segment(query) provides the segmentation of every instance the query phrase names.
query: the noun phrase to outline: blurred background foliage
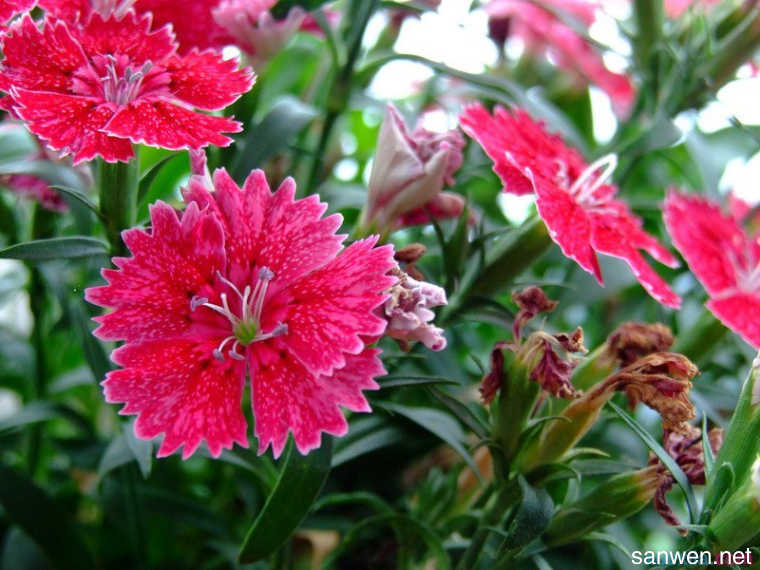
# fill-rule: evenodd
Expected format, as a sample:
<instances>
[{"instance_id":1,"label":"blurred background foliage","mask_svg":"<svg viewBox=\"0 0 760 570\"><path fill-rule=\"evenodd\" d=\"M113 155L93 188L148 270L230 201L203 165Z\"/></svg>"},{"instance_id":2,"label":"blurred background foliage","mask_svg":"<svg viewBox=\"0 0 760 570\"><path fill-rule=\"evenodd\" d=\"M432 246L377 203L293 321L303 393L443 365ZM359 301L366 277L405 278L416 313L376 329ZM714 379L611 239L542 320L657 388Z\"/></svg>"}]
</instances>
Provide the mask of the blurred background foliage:
<instances>
[{"instance_id":1,"label":"blurred background foliage","mask_svg":"<svg viewBox=\"0 0 760 570\"><path fill-rule=\"evenodd\" d=\"M237 447L215 461L202 452L184 462L177 456L155 461L153 444L134 438L129 421L104 402L98 384L110 366L107 347L90 336L95 309L82 301L82 289L96 282L108 258L83 246L81 259L0 262L0 570L114 568L208 569L249 568L352 568L444 567L446 557L460 555L478 516L477 505L456 513L459 474L473 453L474 434L487 419L477 389L495 342L508 338L515 310L510 293L526 284L540 284L560 308L533 326L559 332L583 326L587 347L597 347L621 322L663 322L681 339L703 320L705 293L685 267L660 271L685 299L681 312L666 310L649 297L619 260L601 259L607 287L602 288L555 247L488 300L473 303L446 324L449 348L434 354L417 344L408 354L387 338L381 342L388 375L371 397L373 415L351 415L349 435L333 442L332 469L318 500L294 537L269 561L239 566L236 555L249 525L276 484L280 462ZM725 171L732 161L747 161L760 150L760 130L731 116L721 129L702 130L699 110L709 107L751 54L750 48L733 60L716 50L722 37L734 30L738 3L727 1L708 14L695 12L677 20L660 20L648 49L636 48L641 37L631 8L620 26L621 38L635 49L621 55L641 94L629 120L621 120L607 141L595 135L600 122L612 120L596 108L594 91L573 82L548 61L533 62L500 54L480 74L392 50L400 33L434 7L422 1L402 3L367 1L329 3L344 14L340 24L322 37L302 33L261 69L256 88L233 109L248 125L233 148L212 150L209 165L225 164L240 183L252 168L264 167L273 185L292 174L301 192L318 192L331 211L342 213L351 229L366 199L366 184L384 107L373 81L409 81L382 71L397 61L413 61L426 69L408 95L394 101L410 120L429 110L434 120L451 126L463 104L473 100L524 105L592 159L616 148L622 162L614 177L624 198L645 221L646 229L667 242L660 209L665 189L671 185L718 196L726 192ZM429 281L444 285L451 296L492 236L511 231L533 212L533 205L500 198L501 184L479 146L470 142L453 190L465 196L478 223L467 233L461 220L402 230L391 237L397 247L420 241L429 249L419 266ZM34 172L62 188L70 210L62 214L49 212L7 191L0 192L0 246L50 236L96 235L100 230L88 203L92 198L90 177L63 164L40 162ZM627 549L675 549L679 536L650 508L605 530L607 539L582 541L512 564L529 568L629 568ZM701 367L691 397L710 425L725 426L754 352L736 336L716 329L717 342L689 344L690 357ZM608 452L609 459L584 463L580 478L563 482L577 491L612 473L646 465L649 449L616 415L606 413L582 443ZM139 222L148 221L148 204L160 199L180 206L178 187L190 176L187 154L143 148ZM0 175L30 170L26 158L35 147L18 128L0 131ZM659 430L656 414L640 406L636 418L654 434ZM297 3L319 12L325 2L281 0L279 11ZM472 2L452 0L440 8L466 13ZM678 490L669 497L679 515L686 511Z\"/></svg>"}]
</instances>

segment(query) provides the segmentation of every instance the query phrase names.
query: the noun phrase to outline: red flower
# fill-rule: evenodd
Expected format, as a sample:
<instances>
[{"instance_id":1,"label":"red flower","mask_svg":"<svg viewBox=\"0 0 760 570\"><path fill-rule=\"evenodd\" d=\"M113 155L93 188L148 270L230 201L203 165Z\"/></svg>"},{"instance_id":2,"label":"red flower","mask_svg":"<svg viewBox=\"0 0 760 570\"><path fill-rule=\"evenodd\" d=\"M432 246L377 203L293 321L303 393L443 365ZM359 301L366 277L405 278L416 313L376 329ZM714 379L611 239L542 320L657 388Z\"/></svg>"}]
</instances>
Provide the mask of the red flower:
<instances>
[{"instance_id":1,"label":"red flower","mask_svg":"<svg viewBox=\"0 0 760 570\"><path fill-rule=\"evenodd\" d=\"M583 85L590 83L595 84L608 95L619 114L627 115L635 99L635 91L628 77L611 71L605 66L602 55L588 40L551 11L529 0L491 0L486 6L492 31L496 33L497 39L511 35L519 36L524 42L529 55L547 55L559 68L576 76ZM586 27L591 26L602 4L597 0L550 0L543 3L548 7L570 15Z\"/></svg>"},{"instance_id":2,"label":"red flower","mask_svg":"<svg viewBox=\"0 0 760 570\"><path fill-rule=\"evenodd\" d=\"M28 10L32 9L35 3L35 0L0 0L0 23L5 23L17 15Z\"/></svg>"},{"instance_id":3,"label":"red flower","mask_svg":"<svg viewBox=\"0 0 760 570\"><path fill-rule=\"evenodd\" d=\"M689 267L705 288L709 296L706 306L722 322L756 348L760 348L760 235L749 236L733 217L724 213L719 205L703 197L686 195L671 190L665 202L665 223L675 246L684 257Z\"/></svg>"},{"instance_id":4,"label":"red flower","mask_svg":"<svg viewBox=\"0 0 760 570\"><path fill-rule=\"evenodd\" d=\"M45 18L40 29L28 16L11 26L3 41L4 60L0 72L0 89L10 93L1 104L27 122L30 130L63 154L73 154L74 164L100 156L109 162L127 161L133 157L132 142L174 150L211 145L227 146L232 140L222 133L238 132L242 125L230 119L198 113L190 109L217 110L226 107L251 87L254 79L250 70L236 70L237 63L211 51L193 52L179 56L169 27L150 32L150 15L137 16L129 10L124 17L105 19L95 12L83 26Z\"/></svg>"},{"instance_id":5,"label":"red flower","mask_svg":"<svg viewBox=\"0 0 760 570\"><path fill-rule=\"evenodd\" d=\"M565 145L560 137L546 132L542 124L536 122L521 109L512 114L498 106L493 116L479 104L468 107L460 118L464 130L479 142L494 163L494 169L505 185L505 191L517 194L536 193L538 212L545 223L553 240L559 245L565 255L571 258L603 284L602 276L596 252L624 259L632 269L637 279L652 297L665 305L676 308L680 306L680 299L651 267L638 250L643 250L660 262L672 267L677 265L676 259L652 236L643 230L641 220L634 215L625 203L615 198L617 188L605 183L615 163L612 156L589 166L577 151Z\"/></svg>"},{"instance_id":6,"label":"red flower","mask_svg":"<svg viewBox=\"0 0 760 570\"><path fill-rule=\"evenodd\" d=\"M339 406L355 411L370 411L362 390L378 388L372 378L385 373L376 349L365 348L365 337L382 335L386 323L374 314L395 279L385 274L395 265L391 246L375 247L376 237L358 241L342 249L343 236L334 234L341 222L340 216L321 217L326 207L315 195L294 202L295 183L289 178L272 194L262 171L253 171L241 191L223 169L213 174L214 192L209 191L200 177L193 177L184 194L189 205L181 215L161 201L151 209L152 231L134 229L124 232L124 240L134 257L113 259L117 269L102 272L109 285L87 289L86 300L115 310L95 319L101 324L95 334L101 339L127 341L111 358L124 368L109 373L104 383L107 401L127 404L120 413L140 415L135 424L136 435L147 439L165 433L158 455L167 456L183 445L186 459L205 438L214 457L235 442L247 447L246 422L240 408L247 371L251 378L255 430L261 454L271 444L275 457L281 453L290 430L302 454L319 446L322 431L343 436L348 428Z\"/></svg>"}]
</instances>

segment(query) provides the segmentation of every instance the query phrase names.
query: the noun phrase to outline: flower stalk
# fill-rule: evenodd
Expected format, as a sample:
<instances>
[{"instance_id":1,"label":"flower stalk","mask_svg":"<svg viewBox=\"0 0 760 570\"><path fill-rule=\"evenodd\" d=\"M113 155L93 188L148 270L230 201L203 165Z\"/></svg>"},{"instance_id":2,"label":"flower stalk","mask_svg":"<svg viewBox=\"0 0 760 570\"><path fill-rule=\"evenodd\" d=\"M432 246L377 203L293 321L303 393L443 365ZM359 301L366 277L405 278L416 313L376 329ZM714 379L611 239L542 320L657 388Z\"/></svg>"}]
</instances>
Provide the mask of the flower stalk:
<instances>
[{"instance_id":1,"label":"flower stalk","mask_svg":"<svg viewBox=\"0 0 760 570\"><path fill-rule=\"evenodd\" d=\"M139 158L127 162L109 163L102 159L98 159L96 181L100 197L100 209L105 221L106 235L114 255L123 255L127 252L121 237L121 231L136 225L139 172Z\"/></svg>"}]
</instances>

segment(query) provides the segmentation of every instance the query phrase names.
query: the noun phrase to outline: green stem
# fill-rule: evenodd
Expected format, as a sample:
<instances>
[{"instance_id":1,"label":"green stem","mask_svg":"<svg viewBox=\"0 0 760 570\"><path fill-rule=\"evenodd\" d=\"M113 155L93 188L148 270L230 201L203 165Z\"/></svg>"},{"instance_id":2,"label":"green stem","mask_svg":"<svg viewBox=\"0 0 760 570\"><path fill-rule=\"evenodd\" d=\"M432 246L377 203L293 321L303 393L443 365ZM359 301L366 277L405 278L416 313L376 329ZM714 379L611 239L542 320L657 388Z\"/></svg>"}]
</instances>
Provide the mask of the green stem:
<instances>
[{"instance_id":1,"label":"green stem","mask_svg":"<svg viewBox=\"0 0 760 570\"><path fill-rule=\"evenodd\" d=\"M657 47L663 27L664 15L663 0L635 0L634 5L634 13L637 26L637 34L635 44L635 50L637 58L643 68L649 70L650 66L653 65L652 54L656 51ZM656 70L650 70L654 72L656 77Z\"/></svg>"},{"instance_id":2,"label":"green stem","mask_svg":"<svg viewBox=\"0 0 760 570\"><path fill-rule=\"evenodd\" d=\"M338 72L334 74L328 92L327 111L315 152L304 193L314 193L323 178L324 155L331 137L332 131L338 118L346 108L350 96L352 80L357 61L361 52L361 45L365 30L371 16L377 7L379 0L353 0L349 12L354 15L351 19L352 24L349 31L349 47L344 65Z\"/></svg>"},{"instance_id":3,"label":"green stem","mask_svg":"<svg viewBox=\"0 0 760 570\"><path fill-rule=\"evenodd\" d=\"M97 163L97 184L100 196L100 209L105 221L107 238L111 246L112 255L124 255L127 251L121 239L121 231L136 225L139 172L139 161L137 156L128 163L109 163L101 159Z\"/></svg>"},{"instance_id":4,"label":"green stem","mask_svg":"<svg viewBox=\"0 0 760 570\"><path fill-rule=\"evenodd\" d=\"M35 354L35 372L33 396L34 400L43 400L46 394L48 375L45 330L45 309L46 287L40 270L34 264L27 264L30 275L28 291L33 322L31 340ZM32 225L32 239L45 239L54 235L54 227L55 215L36 204ZM32 429L29 442L28 461L29 472L33 478L39 467L39 462L42 439L42 424L37 424Z\"/></svg>"},{"instance_id":5,"label":"green stem","mask_svg":"<svg viewBox=\"0 0 760 570\"><path fill-rule=\"evenodd\" d=\"M142 514L137 491L137 469L135 464L124 466L121 472L121 477L125 492L124 497L128 523L132 540L132 546L134 550L138 568L143 567L146 560L145 541L145 537L142 520Z\"/></svg>"},{"instance_id":6,"label":"green stem","mask_svg":"<svg viewBox=\"0 0 760 570\"><path fill-rule=\"evenodd\" d=\"M476 567L476 565L482 554L486 542L491 532L490 527L497 525L502 521L509 509L519 497L519 486L515 480L512 480L503 487L497 492L493 501L483 517L472 539L470 544L456 568L459 570L470 570Z\"/></svg>"}]
</instances>

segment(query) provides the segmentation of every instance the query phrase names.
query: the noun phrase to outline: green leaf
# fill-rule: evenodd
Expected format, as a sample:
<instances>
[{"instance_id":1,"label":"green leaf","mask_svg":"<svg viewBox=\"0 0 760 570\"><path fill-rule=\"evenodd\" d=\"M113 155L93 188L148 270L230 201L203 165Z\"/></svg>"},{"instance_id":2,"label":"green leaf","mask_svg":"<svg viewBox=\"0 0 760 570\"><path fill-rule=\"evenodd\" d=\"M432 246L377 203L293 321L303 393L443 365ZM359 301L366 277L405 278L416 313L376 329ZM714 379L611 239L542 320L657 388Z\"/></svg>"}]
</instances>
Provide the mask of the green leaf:
<instances>
[{"instance_id":1,"label":"green leaf","mask_svg":"<svg viewBox=\"0 0 760 570\"><path fill-rule=\"evenodd\" d=\"M518 480L522 497L519 505L508 527L508 536L501 547L505 550L510 550L524 546L542 534L548 528L554 513L554 503L546 490L542 488L533 488L521 475Z\"/></svg>"},{"instance_id":2,"label":"green leaf","mask_svg":"<svg viewBox=\"0 0 760 570\"><path fill-rule=\"evenodd\" d=\"M387 525L393 528L399 541L406 543L414 537L422 538L435 559L435 564L431 567L437 570L448 570L451 566L450 560L437 535L425 524L408 516L395 514L383 514L370 517L353 526L343 539L338 547L332 551L323 564L324 569L334 568L340 557L353 544L357 541L365 530L372 527Z\"/></svg>"},{"instance_id":3,"label":"green leaf","mask_svg":"<svg viewBox=\"0 0 760 570\"><path fill-rule=\"evenodd\" d=\"M91 371L96 382L100 382L105 379L107 372L112 369L105 350L100 341L93 336L88 316L81 302L71 302L69 305L69 313L81 344L85 359Z\"/></svg>"},{"instance_id":4,"label":"green leaf","mask_svg":"<svg viewBox=\"0 0 760 570\"><path fill-rule=\"evenodd\" d=\"M439 384L460 385L457 381L451 380L447 378L438 376L418 376L394 375L392 376L386 376L380 383L380 389L414 386L425 386Z\"/></svg>"},{"instance_id":5,"label":"green leaf","mask_svg":"<svg viewBox=\"0 0 760 570\"><path fill-rule=\"evenodd\" d=\"M272 8L271 12L273 16L278 19L285 18L292 7L301 7L308 11L312 11L327 3L330 0L281 0Z\"/></svg>"},{"instance_id":6,"label":"green leaf","mask_svg":"<svg viewBox=\"0 0 760 570\"><path fill-rule=\"evenodd\" d=\"M64 237L37 240L16 244L0 250L0 258L30 261L42 261L64 259L71 259L107 255L108 248L106 244L96 239L82 236Z\"/></svg>"},{"instance_id":7,"label":"green leaf","mask_svg":"<svg viewBox=\"0 0 760 570\"><path fill-rule=\"evenodd\" d=\"M170 154L149 167L146 171L142 173L138 186L138 204L142 204L147 196L152 184L165 165L171 160L177 156L176 154Z\"/></svg>"},{"instance_id":8,"label":"green leaf","mask_svg":"<svg viewBox=\"0 0 760 570\"><path fill-rule=\"evenodd\" d=\"M288 445L285 461L275 487L253 523L242 545L238 558L239 563L250 563L263 559L276 552L294 532L308 513L326 480L330 470L332 454L332 439L325 435L321 447L304 456L300 454L291 440Z\"/></svg>"},{"instance_id":9,"label":"green leaf","mask_svg":"<svg viewBox=\"0 0 760 570\"><path fill-rule=\"evenodd\" d=\"M490 429L488 425L480 418L466 405L460 401L437 389L432 388L428 390L435 398L443 404L477 435L483 439L489 437Z\"/></svg>"},{"instance_id":10,"label":"green leaf","mask_svg":"<svg viewBox=\"0 0 760 570\"><path fill-rule=\"evenodd\" d=\"M359 438L352 438L350 441L345 438L340 440L340 445L336 444L336 452L333 457L332 464L332 468L336 467L378 449L396 444L404 440L404 435L402 431L393 426L389 426L378 429Z\"/></svg>"},{"instance_id":11,"label":"green leaf","mask_svg":"<svg viewBox=\"0 0 760 570\"><path fill-rule=\"evenodd\" d=\"M0 501L9 519L20 526L28 536L32 538L59 570L86 570L95 567L92 557L68 513L64 510L39 487L25 477L10 468L0 465Z\"/></svg>"},{"instance_id":12,"label":"green leaf","mask_svg":"<svg viewBox=\"0 0 760 570\"><path fill-rule=\"evenodd\" d=\"M377 406L404 416L432 433L453 447L472 469L481 481L483 480L475 461L465 447L466 437L459 423L447 414L437 409L420 407L412 407L390 402L376 403Z\"/></svg>"},{"instance_id":13,"label":"green leaf","mask_svg":"<svg viewBox=\"0 0 760 570\"><path fill-rule=\"evenodd\" d=\"M277 101L269 113L257 124L251 127L244 141L243 149L234 164L232 170L235 177L241 179L245 177L251 170L261 166L264 161L286 148L292 139L299 133L317 116L318 112L312 107L292 96L286 96Z\"/></svg>"},{"instance_id":14,"label":"green leaf","mask_svg":"<svg viewBox=\"0 0 760 570\"><path fill-rule=\"evenodd\" d=\"M671 473L684 494L689 512L691 523L695 522L695 518L697 513L696 502L693 490L689 481L685 474L677 463L647 431L638 421L612 402L607 403L633 430L659 459Z\"/></svg>"},{"instance_id":15,"label":"green leaf","mask_svg":"<svg viewBox=\"0 0 760 570\"><path fill-rule=\"evenodd\" d=\"M709 476L713 469L715 460L714 454L708 436L707 415L703 413L702 420L702 442L704 458L704 467L705 477L709 477Z\"/></svg>"},{"instance_id":16,"label":"green leaf","mask_svg":"<svg viewBox=\"0 0 760 570\"><path fill-rule=\"evenodd\" d=\"M380 514L392 514L393 510L391 506L380 497L372 493L360 491L351 493L336 493L328 495L315 502L313 506L313 511L316 512L322 509L339 505L357 503L362 503L372 508Z\"/></svg>"},{"instance_id":17,"label":"green leaf","mask_svg":"<svg viewBox=\"0 0 760 570\"><path fill-rule=\"evenodd\" d=\"M92 434L92 427L86 418L78 412L67 405L49 402L38 401L36 402L31 402L9 417L0 422L0 433L29 425L46 421L57 418L66 419L74 426L80 429L85 433Z\"/></svg>"},{"instance_id":18,"label":"green leaf","mask_svg":"<svg viewBox=\"0 0 760 570\"><path fill-rule=\"evenodd\" d=\"M98 217L103 218L98 208L85 192L79 189L72 187L60 185L52 186L53 189L75 200L95 213Z\"/></svg>"},{"instance_id":19,"label":"green leaf","mask_svg":"<svg viewBox=\"0 0 760 570\"><path fill-rule=\"evenodd\" d=\"M144 478L148 478L151 471L153 447L151 441L138 438L135 434L134 427L134 420L124 424L123 429L126 444L137 463Z\"/></svg>"}]
</instances>

